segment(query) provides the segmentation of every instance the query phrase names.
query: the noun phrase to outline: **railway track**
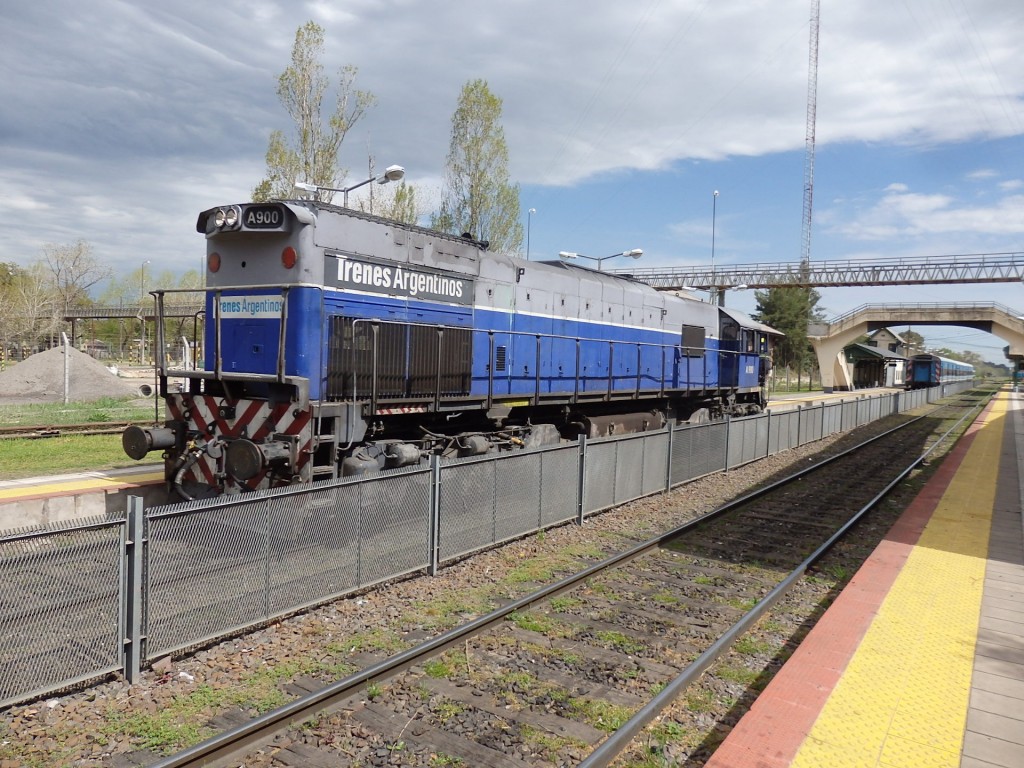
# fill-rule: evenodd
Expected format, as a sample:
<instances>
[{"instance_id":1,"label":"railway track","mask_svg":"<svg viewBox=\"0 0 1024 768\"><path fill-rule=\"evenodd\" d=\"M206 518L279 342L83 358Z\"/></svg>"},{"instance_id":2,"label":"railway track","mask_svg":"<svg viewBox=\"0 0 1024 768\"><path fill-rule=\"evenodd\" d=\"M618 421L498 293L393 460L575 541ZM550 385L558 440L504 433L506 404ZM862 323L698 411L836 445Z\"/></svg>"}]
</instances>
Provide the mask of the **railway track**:
<instances>
[{"instance_id":1,"label":"railway track","mask_svg":"<svg viewBox=\"0 0 1024 768\"><path fill-rule=\"evenodd\" d=\"M0 440L27 439L37 439L57 437L73 434L78 435L101 435L120 434L127 427L135 424L148 426L152 422L110 421L78 424L15 426L0 426Z\"/></svg>"},{"instance_id":2,"label":"railway track","mask_svg":"<svg viewBox=\"0 0 1024 768\"><path fill-rule=\"evenodd\" d=\"M242 710L219 719L218 726L236 725L208 741L155 763L159 768L204 765L289 766L312 765L506 766L537 765L607 765L623 750L661 751L670 759L673 722L669 716L637 747L637 736L758 621L809 568L919 464L938 438L953 431L978 410L977 399L962 398L827 460L769 484L703 516L393 656L367 659L362 671L326 686L322 680L300 677L286 688L296 699L287 706L253 719Z\"/></svg>"}]
</instances>

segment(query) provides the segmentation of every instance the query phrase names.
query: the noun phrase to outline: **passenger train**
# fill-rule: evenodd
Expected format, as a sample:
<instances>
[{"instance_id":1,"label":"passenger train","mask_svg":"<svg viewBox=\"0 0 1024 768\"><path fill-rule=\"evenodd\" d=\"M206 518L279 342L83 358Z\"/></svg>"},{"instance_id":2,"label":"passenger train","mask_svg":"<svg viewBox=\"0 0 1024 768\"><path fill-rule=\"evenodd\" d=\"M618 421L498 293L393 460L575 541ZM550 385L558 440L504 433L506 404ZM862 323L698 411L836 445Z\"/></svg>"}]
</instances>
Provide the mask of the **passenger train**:
<instances>
[{"instance_id":1,"label":"passenger train","mask_svg":"<svg viewBox=\"0 0 1024 768\"><path fill-rule=\"evenodd\" d=\"M418 464L432 455L467 456L569 440L662 428L665 424L756 413L766 407L765 381L776 331L735 310L658 290L631 278L560 261L532 261L488 251L487 243L383 219L318 201L294 200L222 206L201 212L196 228L207 240L203 370L172 369L157 360L157 378L167 417L162 426L128 428L122 437L125 452L136 460L162 450L167 482L184 498L240 492ZM156 291L157 348L162 350L165 291Z\"/></svg>"},{"instance_id":2,"label":"passenger train","mask_svg":"<svg viewBox=\"0 0 1024 768\"><path fill-rule=\"evenodd\" d=\"M910 373L907 379L907 389L925 388L958 381L972 380L975 375L974 366L965 362L948 359L932 354L917 354L910 359Z\"/></svg>"}]
</instances>

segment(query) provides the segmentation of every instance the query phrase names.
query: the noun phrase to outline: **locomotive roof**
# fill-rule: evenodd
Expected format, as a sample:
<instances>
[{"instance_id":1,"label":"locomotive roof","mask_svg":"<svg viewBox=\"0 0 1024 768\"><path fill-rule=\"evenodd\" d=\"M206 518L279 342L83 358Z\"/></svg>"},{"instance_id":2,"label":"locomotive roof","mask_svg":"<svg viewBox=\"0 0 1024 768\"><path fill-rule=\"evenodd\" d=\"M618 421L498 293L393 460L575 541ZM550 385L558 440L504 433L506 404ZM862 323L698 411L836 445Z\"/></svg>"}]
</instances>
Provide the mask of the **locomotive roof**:
<instances>
[{"instance_id":1,"label":"locomotive roof","mask_svg":"<svg viewBox=\"0 0 1024 768\"><path fill-rule=\"evenodd\" d=\"M331 203L309 200L283 200L279 202L297 205L303 205L330 212L349 216L363 220L387 225L410 232L416 232L434 237L438 237L455 242L468 243L475 245L482 250L487 250L490 242L477 240L465 233L461 236L378 216L353 209L335 205Z\"/></svg>"},{"instance_id":2,"label":"locomotive roof","mask_svg":"<svg viewBox=\"0 0 1024 768\"><path fill-rule=\"evenodd\" d=\"M588 275L599 275L605 278L616 280L622 280L643 286L651 287L649 284L628 274L613 272L606 272L582 265L568 262L561 259L556 260L542 260L530 262L534 264L541 264L571 271L573 270L582 271Z\"/></svg>"},{"instance_id":3,"label":"locomotive roof","mask_svg":"<svg viewBox=\"0 0 1024 768\"><path fill-rule=\"evenodd\" d=\"M466 234L461 236L394 220L326 202L306 199L276 199L271 202L318 212L322 211L382 225L409 232L471 246L486 252L489 246L488 241L479 241ZM547 268L564 270L569 272L584 273L590 278L626 283L638 289L663 293L647 283L627 273L604 271L558 259L529 261L533 265L542 265ZM740 311L720 306L717 308L744 326L777 336L784 336L781 332L757 321ZM205 233L208 218L222 206L216 206L199 213L196 230ZM489 256L504 259L528 261L514 255L492 252ZM697 300L689 297L690 302Z\"/></svg>"},{"instance_id":4,"label":"locomotive roof","mask_svg":"<svg viewBox=\"0 0 1024 768\"><path fill-rule=\"evenodd\" d=\"M752 328L759 331L773 335L782 336L786 336L782 332L770 326L764 324L754 319L745 313L735 309L719 306L721 311L731 317L745 327Z\"/></svg>"},{"instance_id":5,"label":"locomotive roof","mask_svg":"<svg viewBox=\"0 0 1024 768\"><path fill-rule=\"evenodd\" d=\"M404 230L461 243L469 243L483 250L487 249L490 244L486 241L479 241L467 235L460 236L366 213L355 209L339 206L329 203L305 199L274 199L269 202L339 214ZM222 206L215 206L199 213L196 230L201 233L206 231L206 223L209 217Z\"/></svg>"}]
</instances>

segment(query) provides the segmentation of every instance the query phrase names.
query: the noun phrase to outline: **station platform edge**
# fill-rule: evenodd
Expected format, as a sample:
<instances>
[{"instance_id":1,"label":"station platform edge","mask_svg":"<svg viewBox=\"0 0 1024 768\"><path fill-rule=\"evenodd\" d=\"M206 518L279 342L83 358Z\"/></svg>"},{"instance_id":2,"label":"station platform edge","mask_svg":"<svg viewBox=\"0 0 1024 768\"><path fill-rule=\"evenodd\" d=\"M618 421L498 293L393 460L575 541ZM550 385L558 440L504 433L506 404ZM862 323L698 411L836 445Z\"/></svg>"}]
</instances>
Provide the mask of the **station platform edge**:
<instances>
[{"instance_id":1,"label":"station platform edge","mask_svg":"<svg viewBox=\"0 0 1024 768\"><path fill-rule=\"evenodd\" d=\"M707 768L940 768L1021 768L1024 764L1024 538L1020 460L1024 455L1024 395L1003 390L990 402L834 603L706 764Z\"/></svg>"}]
</instances>

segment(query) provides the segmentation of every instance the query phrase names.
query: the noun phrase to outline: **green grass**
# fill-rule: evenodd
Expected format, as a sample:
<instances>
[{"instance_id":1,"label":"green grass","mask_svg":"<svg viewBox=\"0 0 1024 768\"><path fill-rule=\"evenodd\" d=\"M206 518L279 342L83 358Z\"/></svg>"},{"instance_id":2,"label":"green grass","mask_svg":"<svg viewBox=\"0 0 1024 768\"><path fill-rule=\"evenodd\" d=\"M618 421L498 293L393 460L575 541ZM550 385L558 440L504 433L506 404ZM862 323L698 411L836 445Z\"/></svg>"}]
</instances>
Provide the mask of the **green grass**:
<instances>
[{"instance_id":1,"label":"green grass","mask_svg":"<svg viewBox=\"0 0 1024 768\"><path fill-rule=\"evenodd\" d=\"M154 404L137 398L105 398L92 402L55 403L8 405L0 404L0 426L83 424L88 423L108 421L152 421L155 413Z\"/></svg>"},{"instance_id":2,"label":"green grass","mask_svg":"<svg viewBox=\"0 0 1024 768\"><path fill-rule=\"evenodd\" d=\"M640 654L646 650L646 646L641 642L623 633L615 631L598 631L596 636L602 643L620 652L632 655L636 655Z\"/></svg>"},{"instance_id":3,"label":"green grass","mask_svg":"<svg viewBox=\"0 0 1024 768\"><path fill-rule=\"evenodd\" d=\"M103 470L136 466L140 463L126 456L122 447L120 435L65 436L31 440L0 440L0 481L29 477L95 470Z\"/></svg>"},{"instance_id":4,"label":"green grass","mask_svg":"<svg viewBox=\"0 0 1024 768\"><path fill-rule=\"evenodd\" d=\"M742 655L753 655L766 654L772 651L774 646L768 641L749 636L745 636L738 639L735 643L733 647L736 652Z\"/></svg>"},{"instance_id":5,"label":"green grass","mask_svg":"<svg viewBox=\"0 0 1024 768\"><path fill-rule=\"evenodd\" d=\"M530 612L512 612L506 619L520 628L526 630L541 633L547 633L554 627L555 621L549 617L542 614Z\"/></svg>"},{"instance_id":6,"label":"green grass","mask_svg":"<svg viewBox=\"0 0 1024 768\"><path fill-rule=\"evenodd\" d=\"M121 435L71 435L30 440L0 440L0 480L95 470L103 470L137 466L138 462L131 459L125 454L121 445ZM107 398L95 402L62 404L0 405L0 426L54 426L112 421L153 421L155 413L153 405L137 399L119 399ZM152 460L159 460L159 453L155 453Z\"/></svg>"},{"instance_id":7,"label":"green grass","mask_svg":"<svg viewBox=\"0 0 1024 768\"><path fill-rule=\"evenodd\" d=\"M629 708L603 701L581 698L577 698L569 702L570 709L578 714L593 727L608 732L614 731L621 727L633 714L633 710Z\"/></svg>"}]
</instances>

